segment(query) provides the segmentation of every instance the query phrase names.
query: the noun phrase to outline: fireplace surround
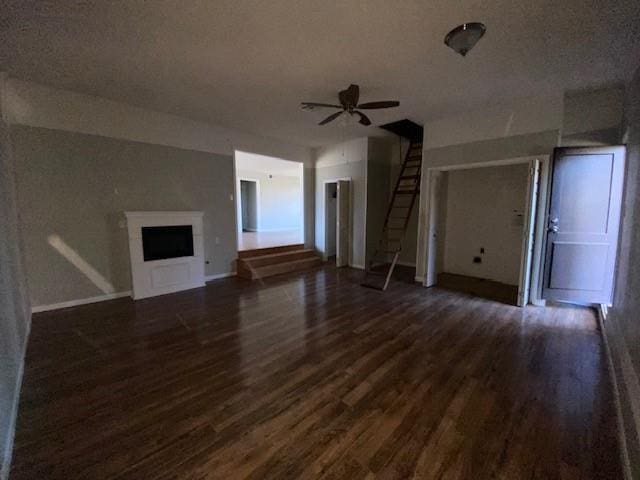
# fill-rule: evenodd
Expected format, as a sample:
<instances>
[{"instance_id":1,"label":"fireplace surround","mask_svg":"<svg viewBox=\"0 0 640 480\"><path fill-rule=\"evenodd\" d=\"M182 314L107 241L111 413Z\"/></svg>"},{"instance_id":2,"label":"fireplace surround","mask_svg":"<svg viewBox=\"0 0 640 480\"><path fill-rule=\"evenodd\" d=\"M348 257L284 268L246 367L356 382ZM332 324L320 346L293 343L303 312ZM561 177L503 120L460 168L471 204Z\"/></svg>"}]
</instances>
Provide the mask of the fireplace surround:
<instances>
[{"instance_id":1,"label":"fireplace surround","mask_svg":"<svg viewBox=\"0 0 640 480\"><path fill-rule=\"evenodd\" d=\"M135 300L174 292L204 286L204 257L202 220L203 212L199 211L179 212L129 211L125 213L127 220L132 281L132 295Z\"/></svg>"}]
</instances>

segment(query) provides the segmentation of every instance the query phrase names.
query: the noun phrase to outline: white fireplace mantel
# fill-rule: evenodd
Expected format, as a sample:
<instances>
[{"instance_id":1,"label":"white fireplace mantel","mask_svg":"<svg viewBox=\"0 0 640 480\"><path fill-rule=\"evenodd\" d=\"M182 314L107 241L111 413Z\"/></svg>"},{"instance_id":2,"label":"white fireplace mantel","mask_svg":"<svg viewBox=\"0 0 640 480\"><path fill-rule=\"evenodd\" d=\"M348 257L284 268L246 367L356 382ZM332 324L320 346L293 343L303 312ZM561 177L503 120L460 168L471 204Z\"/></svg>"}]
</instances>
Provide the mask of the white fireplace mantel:
<instances>
[{"instance_id":1,"label":"white fireplace mantel","mask_svg":"<svg viewBox=\"0 0 640 480\"><path fill-rule=\"evenodd\" d=\"M202 211L171 212L145 211L129 211L124 213L127 219L133 291L133 299L140 299L204 286L204 259ZM194 255L190 256L158 260L144 261L142 238L142 227L165 226L177 226L188 225L192 226Z\"/></svg>"}]
</instances>

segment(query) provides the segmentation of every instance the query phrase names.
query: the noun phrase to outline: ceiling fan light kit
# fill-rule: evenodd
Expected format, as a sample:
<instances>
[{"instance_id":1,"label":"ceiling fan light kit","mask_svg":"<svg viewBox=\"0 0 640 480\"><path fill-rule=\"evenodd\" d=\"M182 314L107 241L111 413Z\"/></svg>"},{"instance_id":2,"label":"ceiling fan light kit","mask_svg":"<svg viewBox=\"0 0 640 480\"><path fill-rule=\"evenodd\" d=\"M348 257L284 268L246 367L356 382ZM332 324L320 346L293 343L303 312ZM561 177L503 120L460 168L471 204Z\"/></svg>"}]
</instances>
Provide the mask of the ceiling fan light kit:
<instances>
[{"instance_id":1,"label":"ceiling fan light kit","mask_svg":"<svg viewBox=\"0 0 640 480\"><path fill-rule=\"evenodd\" d=\"M309 102L303 102L300 107L305 110L313 110L316 108L337 108L341 110L334 113L320 122L319 125L324 125L336 119L343 114L347 113L352 116L356 116L359 118L358 122L365 126L371 125L371 120L363 113L358 110L367 110L389 108L397 107L400 103L397 101L380 101L358 104L359 98L359 85L351 84L347 89L339 92L338 96L340 105L323 103Z\"/></svg>"},{"instance_id":2,"label":"ceiling fan light kit","mask_svg":"<svg viewBox=\"0 0 640 480\"><path fill-rule=\"evenodd\" d=\"M477 43L485 33L486 29L485 25L479 22L472 22L468 23L465 23L453 29L445 36L444 43L457 53L464 57Z\"/></svg>"}]
</instances>

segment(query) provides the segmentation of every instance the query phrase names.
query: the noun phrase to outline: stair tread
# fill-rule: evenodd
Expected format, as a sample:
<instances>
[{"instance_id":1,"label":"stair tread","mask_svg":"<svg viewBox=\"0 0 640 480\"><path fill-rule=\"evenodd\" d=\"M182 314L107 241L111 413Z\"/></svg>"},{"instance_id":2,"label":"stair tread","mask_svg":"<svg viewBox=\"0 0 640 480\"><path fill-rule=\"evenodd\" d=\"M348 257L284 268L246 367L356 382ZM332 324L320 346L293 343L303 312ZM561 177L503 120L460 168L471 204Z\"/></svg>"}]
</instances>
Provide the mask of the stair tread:
<instances>
[{"instance_id":1,"label":"stair tread","mask_svg":"<svg viewBox=\"0 0 640 480\"><path fill-rule=\"evenodd\" d=\"M262 278L295 271L299 269L321 264L322 260L320 257L316 256L308 258L266 265L252 268L251 273L252 278Z\"/></svg>"},{"instance_id":2,"label":"stair tread","mask_svg":"<svg viewBox=\"0 0 640 480\"><path fill-rule=\"evenodd\" d=\"M300 243L285 245L281 246L269 247L247 250L240 250L238 253L238 258L242 259L253 258L270 254L287 252L296 251L304 249L304 244Z\"/></svg>"},{"instance_id":3,"label":"stair tread","mask_svg":"<svg viewBox=\"0 0 640 480\"><path fill-rule=\"evenodd\" d=\"M262 266L254 267L255 270L266 269L277 266L282 265L297 264L301 264L310 262L321 261L321 257L315 256L313 257L293 260L272 264Z\"/></svg>"},{"instance_id":4,"label":"stair tread","mask_svg":"<svg viewBox=\"0 0 640 480\"><path fill-rule=\"evenodd\" d=\"M255 260L264 259L270 259L284 257L294 254L307 253L315 253L314 249L300 249L298 250L294 250L283 252L268 254L258 256L254 256L241 259L246 262L250 262Z\"/></svg>"}]
</instances>

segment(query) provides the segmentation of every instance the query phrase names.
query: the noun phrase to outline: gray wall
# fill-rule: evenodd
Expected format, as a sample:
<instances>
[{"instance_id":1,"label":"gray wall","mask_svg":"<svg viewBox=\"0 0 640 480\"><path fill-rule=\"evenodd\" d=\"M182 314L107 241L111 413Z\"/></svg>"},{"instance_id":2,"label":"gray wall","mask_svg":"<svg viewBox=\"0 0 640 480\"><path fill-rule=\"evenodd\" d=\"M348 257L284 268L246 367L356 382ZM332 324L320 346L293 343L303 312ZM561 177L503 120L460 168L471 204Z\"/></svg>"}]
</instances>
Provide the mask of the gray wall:
<instances>
[{"instance_id":1,"label":"gray wall","mask_svg":"<svg viewBox=\"0 0 640 480\"><path fill-rule=\"evenodd\" d=\"M243 169L238 169L237 173L238 177L258 180L260 193L260 231L302 229L302 183L300 178L293 176L273 174Z\"/></svg>"},{"instance_id":2,"label":"gray wall","mask_svg":"<svg viewBox=\"0 0 640 480\"><path fill-rule=\"evenodd\" d=\"M236 257L236 240L233 159L227 156L64 131L13 125L11 131L15 155L18 199L26 251L26 265L33 305L45 305L102 295L102 291L47 242L51 235L58 235L65 244L110 283L116 292L130 290L131 286L127 235L122 211L131 210L204 210L205 257L210 263L204 268L207 275L229 272Z\"/></svg>"},{"instance_id":3,"label":"gray wall","mask_svg":"<svg viewBox=\"0 0 640 480\"><path fill-rule=\"evenodd\" d=\"M351 204L350 232L351 243L350 247L349 264L353 266L363 268L365 264L366 218L366 177L368 146L367 138L365 137L318 149L317 154L317 167L315 172L316 212L315 217L316 231L315 236L316 248L321 252L325 253L325 232L324 181L345 178L351 178L350 200Z\"/></svg>"},{"instance_id":4,"label":"gray wall","mask_svg":"<svg viewBox=\"0 0 640 480\"><path fill-rule=\"evenodd\" d=\"M640 379L640 183L640 67L627 90L627 97L625 117L628 135L627 144L627 160L623 214L613 306L605 324L606 331L613 357L620 395L627 446L632 472L632 478L640 478Z\"/></svg>"},{"instance_id":5,"label":"gray wall","mask_svg":"<svg viewBox=\"0 0 640 480\"><path fill-rule=\"evenodd\" d=\"M390 198L390 185L395 178L391 180L391 166L393 143L393 138L368 138L367 172L366 225L366 264L368 264L379 245Z\"/></svg>"},{"instance_id":6,"label":"gray wall","mask_svg":"<svg viewBox=\"0 0 640 480\"><path fill-rule=\"evenodd\" d=\"M303 174L304 216L304 239L305 247L312 249L316 247L316 172L315 166L310 166L304 163Z\"/></svg>"},{"instance_id":7,"label":"gray wall","mask_svg":"<svg viewBox=\"0 0 640 480\"><path fill-rule=\"evenodd\" d=\"M9 129L2 118L0 122L0 479L6 479L8 475L25 351L30 323L30 311L25 278L23 272L23 259L20 249L21 242L14 181L14 170L10 142ZM0 93L2 92L4 79L0 79Z\"/></svg>"},{"instance_id":8,"label":"gray wall","mask_svg":"<svg viewBox=\"0 0 640 480\"><path fill-rule=\"evenodd\" d=\"M446 198L441 198L440 202L446 202L445 241L445 255L443 268L445 272L487 279L517 286L519 280L524 211L525 207L528 176L528 164L505 166L452 171L448 173L446 192ZM472 263L475 256L482 257L482 263ZM485 250L484 254L479 253L481 248Z\"/></svg>"}]
</instances>

